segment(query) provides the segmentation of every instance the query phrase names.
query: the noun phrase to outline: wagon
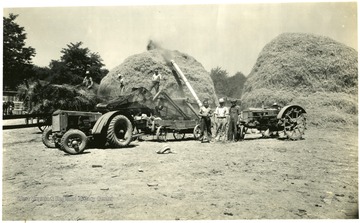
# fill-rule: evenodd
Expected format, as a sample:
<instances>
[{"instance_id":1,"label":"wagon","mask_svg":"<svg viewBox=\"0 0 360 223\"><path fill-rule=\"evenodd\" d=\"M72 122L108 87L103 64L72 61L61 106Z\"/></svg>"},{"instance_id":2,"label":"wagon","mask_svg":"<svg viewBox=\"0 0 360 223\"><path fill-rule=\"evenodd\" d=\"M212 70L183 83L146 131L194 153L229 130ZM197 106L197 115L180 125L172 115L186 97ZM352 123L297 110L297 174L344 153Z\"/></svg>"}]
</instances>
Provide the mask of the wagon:
<instances>
[{"instance_id":1,"label":"wagon","mask_svg":"<svg viewBox=\"0 0 360 223\"><path fill-rule=\"evenodd\" d=\"M194 110L195 103L191 103L189 99L181 98L175 99L171 99L167 93L161 91L154 96L153 100L156 104L155 109L155 113L150 118L146 115L142 114L134 119L135 134L140 134L155 135L158 141L167 141L167 133L172 133L175 140L180 140L184 139L186 134L191 134L196 139L198 139L200 135L199 118L195 109Z\"/></svg>"}]
</instances>

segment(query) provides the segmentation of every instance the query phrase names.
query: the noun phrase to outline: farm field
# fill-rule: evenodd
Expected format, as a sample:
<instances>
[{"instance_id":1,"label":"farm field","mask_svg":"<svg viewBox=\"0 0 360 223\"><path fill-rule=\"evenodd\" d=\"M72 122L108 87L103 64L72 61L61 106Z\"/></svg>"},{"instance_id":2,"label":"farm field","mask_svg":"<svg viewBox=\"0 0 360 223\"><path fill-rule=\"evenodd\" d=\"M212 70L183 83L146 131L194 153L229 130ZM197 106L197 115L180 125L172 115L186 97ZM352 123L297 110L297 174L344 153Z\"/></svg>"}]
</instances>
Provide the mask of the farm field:
<instances>
[{"instance_id":1,"label":"farm field","mask_svg":"<svg viewBox=\"0 0 360 223\"><path fill-rule=\"evenodd\" d=\"M109 149L97 148L86 150L84 154L71 156L57 149L46 148L41 141L41 134L37 128L10 130L3 130L3 220L171 220L200 220L204 219L221 220L250 219L349 219L358 218L358 133L356 127L339 129L308 128L303 141L292 141L273 139L253 139L249 137L243 141L235 143L225 143L221 142L203 143L190 139L191 135L183 141L177 141L170 139L166 142L155 142L150 135L143 141L134 141L129 148L119 149ZM167 154L156 154L164 145L168 145L173 153Z\"/></svg>"}]
</instances>

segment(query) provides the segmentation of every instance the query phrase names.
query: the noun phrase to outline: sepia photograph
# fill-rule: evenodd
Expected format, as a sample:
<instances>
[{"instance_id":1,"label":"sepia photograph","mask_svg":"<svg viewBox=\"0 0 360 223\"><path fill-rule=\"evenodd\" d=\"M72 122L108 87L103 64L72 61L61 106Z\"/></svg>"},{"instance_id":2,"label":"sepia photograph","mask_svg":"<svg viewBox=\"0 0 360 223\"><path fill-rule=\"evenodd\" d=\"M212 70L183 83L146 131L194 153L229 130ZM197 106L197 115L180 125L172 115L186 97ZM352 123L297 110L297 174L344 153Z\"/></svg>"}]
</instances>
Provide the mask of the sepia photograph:
<instances>
[{"instance_id":1,"label":"sepia photograph","mask_svg":"<svg viewBox=\"0 0 360 223\"><path fill-rule=\"evenodd\" d=\"M185 1L181 3L177 1L66 1L51 3L42 0L18 1L4 0L2 4L3 23L2 60L2 177L2 221L47 221L214 220L346 220L351 222L359 219L358 188L358 1Z\"/></svg>"}]
</instances>

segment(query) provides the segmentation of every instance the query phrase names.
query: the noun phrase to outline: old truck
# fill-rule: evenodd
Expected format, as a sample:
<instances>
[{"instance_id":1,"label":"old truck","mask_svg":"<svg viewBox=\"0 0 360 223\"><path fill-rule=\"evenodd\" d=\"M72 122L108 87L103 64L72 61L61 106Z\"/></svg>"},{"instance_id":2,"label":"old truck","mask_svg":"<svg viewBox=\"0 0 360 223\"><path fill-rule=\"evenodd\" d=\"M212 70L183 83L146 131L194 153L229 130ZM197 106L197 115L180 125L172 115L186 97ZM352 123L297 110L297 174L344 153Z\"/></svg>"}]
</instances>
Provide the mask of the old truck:
<instances>
[{"instance_id":1,"label":"old truck","mask_svg":"<svg viewBox=\"0 0 360 223\"><path fill-rule=\"evenodd\" d=\"M275 104L268 108L263 107L261 108L250 108L242 111L240 116L238 128L238 136L239 140L244 139L246 133L252 132L248 130L255 130L261 132L264 137L266 133L266 135L272 137L278 137L281 135L278 133L283 133L283 136L291 140L298 140L302 138L306 129L306 112L304 108L298 105L288 105L284 107L281 107Z\"/></svg>"}]
</instances>

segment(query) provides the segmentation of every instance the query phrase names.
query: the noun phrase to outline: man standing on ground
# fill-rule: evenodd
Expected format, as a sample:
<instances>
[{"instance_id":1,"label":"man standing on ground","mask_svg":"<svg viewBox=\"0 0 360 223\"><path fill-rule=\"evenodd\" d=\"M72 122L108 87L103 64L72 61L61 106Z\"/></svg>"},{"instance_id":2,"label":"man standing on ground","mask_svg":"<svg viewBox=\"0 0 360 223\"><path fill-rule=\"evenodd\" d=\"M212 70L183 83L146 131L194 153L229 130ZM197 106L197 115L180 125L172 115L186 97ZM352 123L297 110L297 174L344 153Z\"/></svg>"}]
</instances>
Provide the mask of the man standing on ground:
<instances>
[{"instance_id":1,"label":"man standing on ground","mask_svg":"<svg viewBox=\"0 0 360 223\"><path fill-rule=\"evenodd\" d=\"M200 130L201 128L200 138L201 142L209 142L209 138L210 138L212 134L211 131L211 120L212 112L210 107L209 106L208 100L204 100L203 105L204 106L200 108L200 110L199 114L201 118L200 123Z\"/></svg>"},{"instance_id":2,"label":"man standing on ground","mask_svg":"<svg viewBox=\"0 0 360 223\"><path fill-rule=\"evenodd\" d=\"M215 140L218 141L221 139L224 141L227 139L225 139L226 135L226 125L228 121L227 119L229 114L229 112L228 108L224 106L225 101L223 100L225 99L221 98L219 100L219 105L216 109L214 114L215 114L216 125L216 129Z\"/></svg>"},{"instance_id":3,"label":"man standing on ground","mask_svg":"<svg viewBox=\"0 0 360 223\"><path fill-rule=\"evenodd\" d=\"M231 100L231 106L229 110L230 115L228 133L228 140L231 141L236 141L238 140L236 134L237 136L237 128L238 116L240 115L241 109L240 111L240 106L237 105L237 100L235 99L233 100Z\"/></svg>"},{"instance_id":4,"label":"man standing on ground","mask_svg":"<svg viewBox=\"0 0 360 223\"><path fill-rule=\"evenodd\" d=\"M151 92L151 91L154 87L156 92L154 93L158 93L159 91L161 76L157 70L155 70L153 75L152 78L152 84L149 91Z\"/></svg>"}]
</instances>

